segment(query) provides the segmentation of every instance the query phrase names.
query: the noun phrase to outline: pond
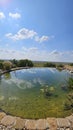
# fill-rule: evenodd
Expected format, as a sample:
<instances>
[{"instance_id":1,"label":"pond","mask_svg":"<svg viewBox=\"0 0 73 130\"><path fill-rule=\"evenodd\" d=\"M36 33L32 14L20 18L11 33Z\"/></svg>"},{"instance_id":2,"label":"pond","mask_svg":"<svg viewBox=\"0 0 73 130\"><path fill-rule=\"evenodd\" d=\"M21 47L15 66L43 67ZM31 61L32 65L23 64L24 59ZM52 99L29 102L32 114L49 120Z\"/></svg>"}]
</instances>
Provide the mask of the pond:
<instances>
[{"instance_id":1,"label":"pond","mask_svg":"<svg viewBox=\"0 0 73 130\"><path fill-rule=\"evenodd\" d=\"M67 95L69 92L69 90L67 88L67 83L68 79L73 75L68 71L65 70L61 71L56 70L58 69L52 68L32 68L30 69L26 69L18 70L2 75L1 79L0 80L0 109L10 114L15 116L19 116L25 118L34 118L32 119L51 117L64 117L72 113L72 111L70 110L64 110L64 104L66 100L67 96ZM48 90L50 92L49 94L45 94L45 92Z\"/></svg>"}]
</instances>

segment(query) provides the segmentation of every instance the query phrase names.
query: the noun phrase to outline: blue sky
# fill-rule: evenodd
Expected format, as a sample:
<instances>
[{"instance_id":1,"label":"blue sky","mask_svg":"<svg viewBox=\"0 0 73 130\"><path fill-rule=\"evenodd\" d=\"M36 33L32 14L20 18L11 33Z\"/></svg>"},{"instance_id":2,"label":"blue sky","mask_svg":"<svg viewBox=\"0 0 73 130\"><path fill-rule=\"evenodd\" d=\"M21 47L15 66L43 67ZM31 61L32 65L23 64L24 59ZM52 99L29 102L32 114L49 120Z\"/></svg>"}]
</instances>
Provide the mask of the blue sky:
<instances>
[{"instance_id":1,"label":"blue sky","mask_svg":"<svg viewBox=\"0 0 73 130\"><path fill-rule=\"evenodd\" d=\"M45 60L50 61L69 62L73 62L73 0L0 0L0 59L23 59L27 58L33 60L39 60L43 61Z\"/></svg>"}]
</instances>

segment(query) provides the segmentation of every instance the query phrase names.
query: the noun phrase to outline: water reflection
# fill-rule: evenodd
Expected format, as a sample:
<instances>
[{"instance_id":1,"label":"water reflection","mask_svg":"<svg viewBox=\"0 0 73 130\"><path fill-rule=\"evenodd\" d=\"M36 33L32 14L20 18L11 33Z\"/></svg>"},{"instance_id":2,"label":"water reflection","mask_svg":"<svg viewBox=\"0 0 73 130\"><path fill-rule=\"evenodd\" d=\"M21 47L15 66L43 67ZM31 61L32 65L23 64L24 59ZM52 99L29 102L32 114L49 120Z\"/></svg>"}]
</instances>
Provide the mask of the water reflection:
<instances>
[{"instance_id":1,"label":"water reflection","mask_svg":"<svg viewBox=\"0 0 73 130\"><path fill-rule=\"evenodd\" d=\"M1 109L5 110L5 111L18 116L24 116L27 118L38 118L39 116L39 114L42 119L42 117L53 116L59 116L59 117L63 115L64 116L63 104L64 104L66 97L66 93L68 93L66 83L68 79L71 75L70 73L66 71L61 71L60 73L57 69L47 68L32 68L34 69L30 69L26 70L26 69L14 71L9 73L4 74L6 75L1 76L0 85L0 105ZM40 115L40 113L41 113L43 114ZM35 114L36 112L36 116ZM66 113L65 114L66 116Z\"/></svg>"},{"instance_id":2,"label":"water reflection","mask_svg":"<svg viewBox=\"0 0 73 130\"><path fill-rule=\"evenodd\" d=\"M11 76L10 71L9 73L5 73L4 75L4 79L7 80L11 79Z\"/></svg>"}]
</instances>

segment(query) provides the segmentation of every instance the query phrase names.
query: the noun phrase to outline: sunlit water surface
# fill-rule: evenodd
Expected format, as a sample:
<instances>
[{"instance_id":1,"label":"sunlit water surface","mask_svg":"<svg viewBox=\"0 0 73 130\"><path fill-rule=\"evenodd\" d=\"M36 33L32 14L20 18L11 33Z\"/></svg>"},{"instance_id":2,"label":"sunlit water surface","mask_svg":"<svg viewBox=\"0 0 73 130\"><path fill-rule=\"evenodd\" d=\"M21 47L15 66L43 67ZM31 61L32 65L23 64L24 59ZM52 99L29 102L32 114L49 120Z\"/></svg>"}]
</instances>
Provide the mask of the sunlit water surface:
<instances>
[{"instance_id":1,"label":"sunlit water surface","mask_svg":"<svg viewBox=\"0 0 73 130\"><path fill-rule=\"evenodd\" d=\"M64 104L66 100L66 97L69 92L62 87L65 86L66 86L68 79L73 75L67 71L66 70L60 71L56 70L58 69L52 68L30 68L32 69L27 69L17 70L6 74L1 76L0 83L0 109L12 115L18 116L26 118L38 118L55 117L63 117L68 115L71 114L71 111L68 111L64 110ZM43 91L46 87L53 90L53 95L51 96L45 97L45 95Z\"/></svg>"}]
</instances>

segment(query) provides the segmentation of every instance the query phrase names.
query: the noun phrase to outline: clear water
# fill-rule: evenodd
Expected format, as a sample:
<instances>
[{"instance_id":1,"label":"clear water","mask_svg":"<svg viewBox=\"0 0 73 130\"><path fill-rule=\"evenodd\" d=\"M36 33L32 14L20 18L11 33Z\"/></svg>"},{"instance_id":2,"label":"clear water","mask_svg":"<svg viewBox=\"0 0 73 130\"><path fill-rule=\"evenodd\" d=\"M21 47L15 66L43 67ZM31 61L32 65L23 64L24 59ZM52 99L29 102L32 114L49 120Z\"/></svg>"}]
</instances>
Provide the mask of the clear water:
<instances>
[{"instance_id":1,"label":"clear water","mask_svg":"<svg viewBox=\"0 0 73 130\"><path fill-rule=\"evenodd\" d=\"M72 111L69 110L69 111L64 110L64 102L65 104L67 94L69 93L68 90L63 89L62 85L63 86L66 86L68 78L73 75L65 70L61 71L56 70L58 69L52 68L30 68L32 69L27 69L17 70L6 74L1 76L0 83L0 109L1 109L7 113L11 114L12 115L19 116L25 118L38 118L55 117L64 117L70 114L71 114ZM53 94L54 95L47 97L45 97L45 95L43 91L46 86L50 91L52 88Z\"/></svg>"}]
</instances>

